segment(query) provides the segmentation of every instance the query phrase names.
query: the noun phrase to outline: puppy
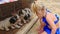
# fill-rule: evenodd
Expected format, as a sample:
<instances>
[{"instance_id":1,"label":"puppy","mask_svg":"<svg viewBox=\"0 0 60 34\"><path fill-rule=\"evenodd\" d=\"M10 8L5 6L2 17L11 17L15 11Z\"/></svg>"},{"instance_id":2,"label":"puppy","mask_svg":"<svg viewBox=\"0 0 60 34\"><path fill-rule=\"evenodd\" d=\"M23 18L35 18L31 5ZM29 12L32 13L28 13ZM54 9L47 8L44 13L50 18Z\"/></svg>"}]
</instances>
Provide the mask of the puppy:
<instances>
[{"instance_id":1,"label":"puppy","mask_svg":"<svg viewBox=\"0 0 60 34\"><path fill-rule=\"evenodd\" d=\"M24 19L27 23L28 22L31 20L32 13L30 9L29 8L25 8L25 9L21 11L24 12Z\"/></svg>"},{"instance_id":2,"label":"puppy","mask_svg":"<svg viewBox=\"0 0 60 34\"><path fill-rule=\"evenodd\" d=\"M12 25L11 26L11 27L13 30L16 26L16 28L20 28L19 24L18 23L22 20L20 20L18 15L14 15L16 16L12 16L9 21Z\"/></svg>"},{"instance_id":3,"label":"puppy","mask_svg":"<svg viewBox=\"0 0 60 34\"><path fill-rule=\"evenodd\" d=\"M30 9L28 8L24 8L26 9L18 10L18 13L21 19L21 23L25 23L29 22L32 18L30 17L32 17L32 13Z\"/></svg>"},{"instance_id":4,"label":"puppy","mask_svg":"<svg viewBox=\"0 0 60 34\"><path fill-rule=\"evenodd\" d=\"M3 30L5 29L7 31L10 29L8 27L15 28L15 27L19 28L21 27L15 24L16 23L18 19L18 15L11 17L4 19L6 20L0 21L0 29ZM14 27L13 26L14 24Z\"/></svg>"},{"instance_id":5,"label":"puppy","mask_svg":"<svg viewBox=\"0 0 60 34\"><path fill-rule=\"evenodd\" d=\"M25 12L26 11L19 10L18 9L18 13L21 20L21 25L25 24L27 22L24 20Z\"/></svg>"},{"instance_id":6,"label":"puppy","mask_svg":"<svg viewBox=\"0 0 60 34\"><path fill-rule=\"evenodd\" d=\"M6 20L0 21L0 29L3 30L5 29L7 31L10 29L7 27L11 26L11 25L9 21L11 17L9 18L4 19Z\"/></svg>"}]
</instances>

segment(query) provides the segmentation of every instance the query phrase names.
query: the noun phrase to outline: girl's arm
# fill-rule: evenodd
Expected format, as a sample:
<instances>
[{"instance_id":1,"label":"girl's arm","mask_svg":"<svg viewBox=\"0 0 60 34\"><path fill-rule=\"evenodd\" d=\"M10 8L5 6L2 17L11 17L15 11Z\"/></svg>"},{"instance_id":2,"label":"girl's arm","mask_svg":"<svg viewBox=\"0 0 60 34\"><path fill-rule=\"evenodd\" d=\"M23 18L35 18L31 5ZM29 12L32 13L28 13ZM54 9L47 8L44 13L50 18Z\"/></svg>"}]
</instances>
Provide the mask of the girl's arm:
<instances>
[{"instance_id":1,"label":"girl's arm","mask_svg":"<svg viewBox=\"0 0 60 34\"><path fill-rule=\"evenodd\" d=\"M45 23L43 23L42 19L39 19L40 23L40 29L44 29L43 28L45 25Z\"/></svg>"},{"instance_id":2,"label":"girl's arm","mask_svg":"<svg viewBox=\"0 0 60 34\"><path fill-rule=\"evenodd\" d=\"M39 20L40 24L38 28L38 33L42 34L41 33L43 32L43 29L45 25L46 24L42 22L40 18Z\"/></svg>"},{"instance_id":3,"label":"girl's arm","mask_svg":"<svg viewBox=\"0 0 60 34\"><path fill-rule=\"evenodd\" d=\"M56 25L55 25L52 17L51 14L48 14L46 17L47 20L49 25L50 25L52 29L51 34L55 34L57 28Z\"/></svg>"}]
</instances>

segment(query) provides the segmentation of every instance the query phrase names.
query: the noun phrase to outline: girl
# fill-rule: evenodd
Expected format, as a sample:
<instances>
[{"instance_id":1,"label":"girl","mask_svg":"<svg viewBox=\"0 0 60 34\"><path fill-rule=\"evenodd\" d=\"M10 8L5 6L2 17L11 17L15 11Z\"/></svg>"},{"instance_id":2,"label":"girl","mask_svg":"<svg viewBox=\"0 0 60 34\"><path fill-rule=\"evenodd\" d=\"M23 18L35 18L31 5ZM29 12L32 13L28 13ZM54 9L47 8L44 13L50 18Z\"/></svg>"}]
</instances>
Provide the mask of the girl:
<instances>
[{"instance_id":1,"label":"girl","mask_svg":"<svg viewBox=\"0 0 60 34\"><path fill-rule=\"evenodd\" d=\"M38 34L59 34L60 33L59 29L60 29L58 21L59 21L59 16L58 18L57 14L54 14L49 11L43 6L40 5L40 1L36 0L38 1L36 1L33 3L32 3L31 7L32 11L36 12L37 15L40 21L41 25L40 26L40 30L42 30L44 31Z\"/></svg>"}]
</instances>

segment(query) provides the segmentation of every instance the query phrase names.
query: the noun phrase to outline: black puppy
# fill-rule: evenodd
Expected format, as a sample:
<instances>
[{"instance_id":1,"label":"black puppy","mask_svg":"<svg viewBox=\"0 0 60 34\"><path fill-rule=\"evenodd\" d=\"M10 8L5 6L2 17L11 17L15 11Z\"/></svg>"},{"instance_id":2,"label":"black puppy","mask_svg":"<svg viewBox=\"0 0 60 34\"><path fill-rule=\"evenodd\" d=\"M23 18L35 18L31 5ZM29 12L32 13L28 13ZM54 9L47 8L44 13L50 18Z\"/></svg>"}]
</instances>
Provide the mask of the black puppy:
<instances>
[{"instance_id":1,"label":"black puppy","mask_svg":"<svg viewBox=\"0 0 60 34\"><path fill-rule=\"evenodd\" d=\"M15 25L14 26L16 27L13 27L13 24L15 24L17 20L18 16L17 15L12 17L11 17L4 19L6 20L0 21L0 29L3 30L9 31L10 30L9 27L14 28L19 26Z\"/></svg>"},{"instance_id":2,"label":"black puppy","mask_svg":"<svg viewBox=\"0 0 60 34\"><path fill-rule=\"evenodd\" d=\"M20 28L19 24L18 26L18 20L20 23L19 18L19 17L20 16L16 15L12 17L11 17L9 21L12 25L11 27L13 30L16 26L16 28Z\"/></svg>"},{"instance_id":3,"label":"black puppy","mask_svg":"<svg viewBox=\"0 0 60 34\"><path fill-rule=\"evenodd\" d=\"M26 8L22 11L25 11L25 15L24 18L28 23L31 19L31 16L32 14L30 9L28 8Z\"/></svg>"}]
</instances>

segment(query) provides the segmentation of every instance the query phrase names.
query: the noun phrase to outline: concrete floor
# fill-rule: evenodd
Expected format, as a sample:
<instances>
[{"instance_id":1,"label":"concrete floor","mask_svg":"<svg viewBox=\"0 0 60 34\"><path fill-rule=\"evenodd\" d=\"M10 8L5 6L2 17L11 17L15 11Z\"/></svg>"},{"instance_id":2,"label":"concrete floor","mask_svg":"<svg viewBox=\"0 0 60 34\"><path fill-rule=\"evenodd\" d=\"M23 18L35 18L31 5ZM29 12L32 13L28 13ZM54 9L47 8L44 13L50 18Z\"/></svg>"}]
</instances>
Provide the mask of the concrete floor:
<instances>
[{"instance_id":1,"label":"concrete floor","mask_svg":"<svg viewBox=\"0 0 60 34\"><path fill-rule=\"evenodd\" d=\"M40 2L42 2L46 8L47 8L54 13L56 13L60 15L60 0L40 0ZM37 28L38 28L40 24L38 20L37 22L27 34L39 34L37 32Z\"/></svg>"}]
</instances>

